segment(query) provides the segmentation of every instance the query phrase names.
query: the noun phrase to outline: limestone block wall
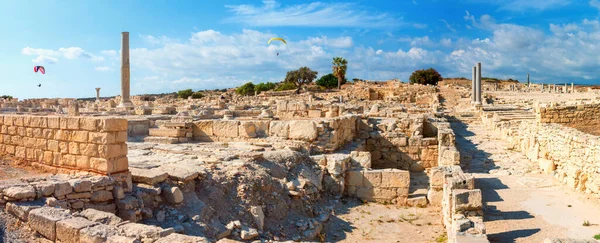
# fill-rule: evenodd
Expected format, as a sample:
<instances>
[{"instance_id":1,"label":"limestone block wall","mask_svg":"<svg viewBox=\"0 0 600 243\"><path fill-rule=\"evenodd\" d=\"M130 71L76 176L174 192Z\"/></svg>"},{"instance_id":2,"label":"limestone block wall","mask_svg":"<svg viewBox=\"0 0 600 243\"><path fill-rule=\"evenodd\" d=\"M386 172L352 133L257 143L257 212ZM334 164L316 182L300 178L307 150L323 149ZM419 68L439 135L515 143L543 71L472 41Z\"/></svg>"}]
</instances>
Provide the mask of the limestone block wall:
<instances>
[{"instance_id":1,"label":"limestone block wall","mask_svg":"<svg viewBox=\"0 0 600 243\"><path fill-rule=\"evenodd\" d=\"M587 123L593 121L597 121L600 117L600 103L587 103L589 104L565 105L553 105L543 104L536 107L536 118L538 122L545 123Z\"/></svg>"},{"instance_id":2,"label":"limestone block wall","mask_svg":"<svg viewBox=\"0 0 600 243\"><path fill-rule=\"evenodd\" d=\"M592 194L600 194L600 177L597 172L600 170L600 137L585 133L572 128L566 127L559 124L547 123L539 123L533 120L510 120L506 121L502 120L487 119L486 125L500 134L502 138L508 142L512 148L524 154L531 160L538 163L541 170L549 174L553 174L557 179L575 190ZM484 114L485 118L490 114Z\"/></svg>"},{"instance_id":3,"label":"limestone block wall","mask_svg":"<svg viewBox=\"0 0 600 243\"><path fill-rule=\"evenodd\" d=\"M361 133L360 137L366 139L366 148L371 154L373 168L394 168L413 171L423 171L427 168L438 166L438 158L439 150L437 129L425 129L426 122L428 127L433 124L420 115L415 117L398 119L394 118L370 118L361 127Z\"/></svg>"},{"instance_id":4,"label":"limestone block wall","mask_svg":"<svg viewBox=\"0 0 600 243\"><path fill-rule=\"evenodd\" d=\"M404 204L408 198L410 181L410 175L409 171L396 169L377 169L373 170L352 170L346 172L346 195L357 197L364 201L374 201L384 203Z\"/></svg>"},{"instance_id":5,"label":"limestone block wall","mask_svg":"<svg viewBox=\"0 0 600 243\"><path fill-rule=\"evenodd\" d=\"M446 228L448 238L448 242L488 242L485 227L483 220L483 204L481 191L474 188L474 180L472 176L464 173L459 166L441 166L430 169L430 188L442 188L441 193L432 194L432 190L428 193L428 197L433 206L433 201L441 201L442 213L442 221Z\"/></svg>"},{"instance_id":6,"label":"limestone block wall","mask_svg":"<svg viewBox=\"0 0 600 243\"><path fill-rule=\"evenodd\" d=\"M26 161L39 168L54 171L61 170L65 172L72 171L87 171L106 175L128 171L127 148L127 120L118 118L72 117L43 116L0 115L0 153L11 155L18 159Z\"/></svg>"},{"instance_id":7,"label":"limestone block wall","mask_svg":"<svg viewBox=\"0 0 600 243\"><path fill-rule=\"evenodd\" d=\"M339 148L356 137L358 128L357 128L359 116L348 116L338 117L329 119L309 120L206 120L194 121L192 127L194 140L201 141L241 141L266 139L275 140L297 140L307 142L314 146L315 152L322 152L333 151Z\"/></svg>"}]
</instances>

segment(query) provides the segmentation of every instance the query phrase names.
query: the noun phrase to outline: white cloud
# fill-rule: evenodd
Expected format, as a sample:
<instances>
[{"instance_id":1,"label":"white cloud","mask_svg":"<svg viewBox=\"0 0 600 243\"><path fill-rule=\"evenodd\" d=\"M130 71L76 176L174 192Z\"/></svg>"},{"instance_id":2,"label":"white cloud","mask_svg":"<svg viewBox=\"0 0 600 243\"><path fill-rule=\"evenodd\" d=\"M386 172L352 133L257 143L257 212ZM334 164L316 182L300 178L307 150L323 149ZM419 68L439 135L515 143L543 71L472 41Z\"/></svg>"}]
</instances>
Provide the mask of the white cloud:
<instances>
[{"instance_id":1,"label":"white cloud","mask_svg":"<svg viewBox=\"0 0 600 243\"><path fill-rule=\"evenodd\" d=\"M72 60L81 58L85 58L89 59L93 61L103 61L104 57L93 55L84 51L81 47L77 47L59 48L58 50L46 49L39 49L28 47L22 49L21 53L25 55L38 56L32 60L35 63L45 63L43 62L55 63L59 61L59 58L63 58Z\"/></svg>"},{"instance_id":2,"label":"white cloud","mask_svg":"<svg viewBox=\"0 0 600 243\"><path fill-rule=\"evenodd\" d=\"M541 1L523 0L514 0L500 7L500 10L515 11L517 12L530 10L541 11L563 7L571 3L571 0L545 0ZM597 0L591 0L590 3L592 2Z\"/></svg>"},{"instance_id":3,"label":"white cloud","mask_svg":"<svg viewBox=\"0 0 600 243\"><path fill-rule=\"evenodd\" d=\"M591 6L599 10L600 10L600 1L598 0L590 0L589 2L590 6Z\"/></svg>"},{"instance_id":4,"label":"white cloud","mask_svg":"<svg viewBox=\"0 0 600 243\"><path fill-rule=\"evenodd\" d=\"M348 48L353 46L353 41L351 37L349 37L329 38L325 36L320 36L322 37L314 37L310 38L305 42L308 44L315 44L327 46L337 48Z\"/></svg>"},{"instance_id":5,"label":"white cloud","mask_svg":"<svg viewBox=\"0 0 600 243\"><path fill-rule=\"evenodd\" d=\"M102 50L100 53L103 55L110 57L116 57L118 53L117 51L113 50Z\"/></svg>"},{"instance_id":6,"label":"white cloud","mask_svg":"<svg viewBox=\"0 0 600 243\"><path fill-rule=\"evenodd\" d=\"M372 28L389 27L399 24L401 20L385 13L373 13L362 10L365 7L350 3L328 3L316 2L305 4L291 5L284 7L280 7L280 4L275 1L263 1L263 6L247 5L226 5L235 15L224 20L227 22L244 23L252 26L300 26L323 27L367 27Z\"/></svg>"},{"instance_id":7,"label":"white cloud","mask_svg":"<svg viewBox=\"0 0 600 243\"><path fill-rule=\"evenodd\" d=\"M452 45L452 40L449 38L443 38L440 40L440 44L443 46L448 47Z\"/></svg>"},{"instance_id":8,"label":"white cloud","mask_svg":"<svg viewBox=\"0 0 600 243\"><path fill-rule=\"evenodd\" d=\"M100 67L95 67L95 70L98 71L111 71L112 69L112 68L105 66L98 66Z\"/></svg>"},{"instance_id":9,"label":"white cloud","mask_svg":"<svg viewBox=\"0 0 600 243\"><path fill-rule=\"evenodd\" d=\"M456 29L451 26L446 20L442 19L439 20L444 23L447 28L453 32L456 32Z\"/></svg>"}]
</instances>

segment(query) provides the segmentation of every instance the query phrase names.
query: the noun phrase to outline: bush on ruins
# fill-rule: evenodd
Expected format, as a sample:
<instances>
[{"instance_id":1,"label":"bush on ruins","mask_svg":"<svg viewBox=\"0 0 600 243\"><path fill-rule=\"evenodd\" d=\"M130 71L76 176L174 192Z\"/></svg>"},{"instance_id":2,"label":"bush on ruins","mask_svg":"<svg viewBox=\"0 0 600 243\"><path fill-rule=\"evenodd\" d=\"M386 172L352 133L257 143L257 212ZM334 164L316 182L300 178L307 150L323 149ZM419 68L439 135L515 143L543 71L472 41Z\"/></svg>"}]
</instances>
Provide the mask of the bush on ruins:
<instances>
[{"instance_id":1,"label":"bush on ruins","mask_svg":"<svg viewBox=\"0 0 600 243\"><path fill-rule=\"evenodd\" d=\"M186 99L191 96L194 92L193 93L192 89L185 89L187 90L182 90L178 91L178 97L181 98Z\"/></svg>"},{"instance_id":2,"label":"bush on ruins","mask_svg":"<svg viewBox=\"0 0 600 243\"><path fill-rule=\"evenodd\" d=\"M411 84L433 85L437 85L438 81L442 81L442 77L435 69L431 68L427 69L423 69L414 71L411 75L409 79Z\"/></svg>"},{"instance_id":3,"label":"bush on ruins","mask_svg":"<svg viewBox=\"0 0 600 243\"><path fill-rule=\"evenodd\" d=\"M199 99L204 97L204 94L202 92L198 91L199 92L195 92L191 95L192 99Z\"/></svg>"},{"instance_id":4,"label":"bush on ruins","mask_svg":"<svg viewBox=\"0 0 600 243\"><path fill-rule=\"evenodd\" d=\"M256 85L255 84L254 90L258 93L265 91L271 90L275 89L276 86L275 83L268 82L266 83L260 83Z\"/></svg>"},{"instance_id":5,"label":"bush on ruins","mask_svg":"<svg viewBox=\"0 0 600 243\"><path fill-rule=\"evenodd\" d=\"M329 88L333 88L337 87L338 83L338 78L336 77L331 73L328 74L323 76L318 80L316 82L317 85L322 87ZM345 78L344 77L341 84L343 84L347 83L347 79Z\"/></svg>"},{"instance_id":6,"label":"bush on ruins","mask_svg":"<svg viewBox=\"0 0 600 243\"><path fill-rule=\"evenodd\" d=\"M292 90L297 89L296 85L294 83L290 82L282 82L275 90L275 91L279 91Z\"/></svg>"},{"instance_id":7,"label":"bush on ruins","mask_svg":"<svg viewBox=\"0 0 600 243\"><path fill-rule=\"evenodd\" d=\"M312 83L316 78L318 73L317 71L314 71L307 67L302 67L298 69L299 70L288 71L286 75L285 82L288 83L292 83L296 86L297 90L297 94L299 92L303 85Z\"/></svg>"},{"instance_id":8,"label":"bush on ruins","mask_svg":"<svg viewBox=\"0 0 600 243\"><path fill-rule=\"evenodd\" d=\"M255 85L251 82L247 82L247 83L237 88L236 91L237 94L246 96L250 95L254 95L255 91Z\"/></svg>"}]
</instances>

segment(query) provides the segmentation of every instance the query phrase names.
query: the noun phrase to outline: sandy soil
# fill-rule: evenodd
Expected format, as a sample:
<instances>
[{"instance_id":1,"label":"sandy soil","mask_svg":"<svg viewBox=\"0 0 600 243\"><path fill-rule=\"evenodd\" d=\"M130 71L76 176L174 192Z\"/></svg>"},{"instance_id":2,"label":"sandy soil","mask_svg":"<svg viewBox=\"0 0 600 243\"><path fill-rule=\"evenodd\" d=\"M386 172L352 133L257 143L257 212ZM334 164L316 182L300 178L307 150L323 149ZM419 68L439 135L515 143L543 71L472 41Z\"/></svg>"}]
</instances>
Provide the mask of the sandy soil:
<instances>
[{"instance_id":1,"label":"sandy soil","mask_svg":"<svg viewBox=\"0 0 600 243\"><path fill-rule=\"evenodd\" d=\"M445 236L445 230L441 223L441 218L440 213L437 208L431 206L427 208L405 207L372 203L363 204L356 200L352 199L343 199L336 207L336 215L330 218L330 223L324 228L322 237L327 242L435 242L444 242Z\"/></svg>"},{"instance_id":2,"label":"sandy soil","mask_svg":"<svg viewBox=\"0 0 600 243\"><path fill-rule=\"evenodd\" d=\"M586 124L562 124L573 128L574 128L585 133L591 134L593 135L600 136L600 121L595 122Z\"/></svg>"},{"instance_id":3,"label":"sandy soil","mask_svg":"<svg viewBox=\"0 0 600 243\"><path fill-rule=\"evenodd\" d=\"M12 160L3 158L0 158L0 180L12 179L17 178L22 178L39 175L43 175L46 173L42 173L34 170L30 168L26 168L21 166L16 165Z\"/></svg>"}]
</instances>

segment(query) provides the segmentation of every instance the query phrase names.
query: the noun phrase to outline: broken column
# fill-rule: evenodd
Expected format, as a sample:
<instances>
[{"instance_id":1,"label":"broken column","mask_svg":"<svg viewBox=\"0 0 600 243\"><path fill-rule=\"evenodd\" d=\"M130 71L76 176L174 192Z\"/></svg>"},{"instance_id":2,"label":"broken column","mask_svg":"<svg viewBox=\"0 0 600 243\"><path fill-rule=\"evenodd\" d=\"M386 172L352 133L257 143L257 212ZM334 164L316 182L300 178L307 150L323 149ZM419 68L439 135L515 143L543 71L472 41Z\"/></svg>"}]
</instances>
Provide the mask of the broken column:
<instances>
[{"instance_id":1,"label":"broken column","mask_svg":"<svg viewBox=\"0 0 600 243\"><path fill-rule=\"evenodd\" d=\"M129 32L122 32L121 55L121 101L118 107L129 108L133 108L134 106L130 99L130 75L129 40Z\"/></svg>"},{"instance_id":2,"label":"broken column","mask_svg":"<svg viewBox=\"0 0 600 243\"><path fill-rule=\"evenodd\" d=\"M100 102L100 97L99 92L101 88L97 87L99 88L95 88L96 92L96 102Z\"/></svg>"},{"instance_id":3,"label":"broken column","mask_svg":"<svg viewBox=\"0 0 600 243\"><path fill-rule=\"evenodd\" d=\"M476 100L476 84L477 86L476 79L476 66L474 66L472 70L472 96L471 103L474 104Z\"/></svg>"},{"instance_id":4,"label":"broken column","mask_svg":"<svg viewBox=\"0 0 600 243\"><path fill-rule=\"evenodd\" d=\"M476 92L475 99L475 104L477 105L481 105L481 85L482 87L481 80L481 63L477 63L476 68L476 83L475 88L476 86L475 94Z\"/></svg>"},{"instance_id":5,"label":"broken column","mask_svg":"<svg viewBox=\"0 0 600 243\"><path fill-rule=\"evenodd\" d=\"M575 93L574 84L572 81L571 86L571 93Z\"/></svg>"},{"instance_id":6,"label":"broken column","mask_svg":"<svg viewBox=\"0 0 600 243\"><path fill-rule=\"evenodd\" d=\"M544 85L545 84L541 83L541 91L543 94L544 90Z\"/></svg>"}]
</instances>

